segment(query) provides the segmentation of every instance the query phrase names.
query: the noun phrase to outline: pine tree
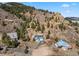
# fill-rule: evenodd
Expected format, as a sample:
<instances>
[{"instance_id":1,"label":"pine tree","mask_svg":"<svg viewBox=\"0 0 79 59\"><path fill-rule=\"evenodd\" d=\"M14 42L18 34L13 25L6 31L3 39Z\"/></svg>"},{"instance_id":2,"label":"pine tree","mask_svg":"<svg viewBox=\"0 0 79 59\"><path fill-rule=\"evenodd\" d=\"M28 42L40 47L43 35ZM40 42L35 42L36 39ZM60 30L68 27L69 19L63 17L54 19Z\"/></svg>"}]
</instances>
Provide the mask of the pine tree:
<instances>
[{"instance_id":1,"label":"pine tree","mask_svg":"<svg viewBox=\"0 0 79 59\"><path fill-rule=\"evenodd\" d=\"M48 31L48 33L46 37L46 39L49 39L50 37L50 31Z\"/></svg>"},{"instance_id":2,"label":"pine tree","mask_svg":"<svg viewBox=\"0 0 79 59\"><path fill-rule=\"evenodd\" d=\"M76 43L76 47L77 45L79 48L79 41L77 39Z\"/></svg>"},{"instance_id":3,"label":"pine tree","mask_svg":"<svg viewBox=\"0 0 79 59\"><path fill-rule=\"evenodd\" d=\"M31 23L31 28L34 29L36 28L36 26L34 22Z\"/></svg>"},{"instance_id":4,"label":"pine tree","mask_svg":"<svg viewBox=\"0 0 79 59\"><path fill-rule=\"evenodd\" d=\"M60 30L61 28L61 31L65 30L65 27L63 23L59 24L59 26Z\"/></svg>"},{"instance_id":5,"label":"pine tree","mask_svg":"<svg viewBox=\"0 0 79 59\"><path fill-rule=\"evenodd\" d=\"M41 31L41 29L40 25L37 25L36 31Z\"/></svg>"},{"instance_id":6,"label":"pine tree","mask_svg":"<svg viewBox=\"0 0 79 59\"><path fill-rule=\"evenodd\" d=\"M53 28L53 24L51 24L51 28Z\"/></svg>"},{"instance_id":7,"label":"pine tree","mask_svg":"<svg viewBox=\"0 0 79 59\"><path fill-rule=\"evenodd\" d=\"M41 32L43 33L45 29L44 25L42 25Z\"/></svg>"},{"instance_id":8,"label":"pine tree","mask_svg":"<svg viewBox=\"0 0 79 59\"><path fill-rule=\"evenodd\" d=\"M51 27L50 26L49 20L47 23L47 28Z\"/></svg>"}]
</instances>

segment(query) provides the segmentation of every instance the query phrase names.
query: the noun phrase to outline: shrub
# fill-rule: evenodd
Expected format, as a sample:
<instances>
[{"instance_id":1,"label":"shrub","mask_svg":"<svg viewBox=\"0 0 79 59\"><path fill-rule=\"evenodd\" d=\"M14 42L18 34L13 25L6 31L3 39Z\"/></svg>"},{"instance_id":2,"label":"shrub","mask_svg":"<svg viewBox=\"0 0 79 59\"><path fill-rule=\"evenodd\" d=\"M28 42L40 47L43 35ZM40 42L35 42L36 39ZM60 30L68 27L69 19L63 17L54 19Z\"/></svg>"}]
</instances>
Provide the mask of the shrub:
<instances>
[{"instance_id":1,"label":"shrub","mask_svg":"<svg viewBox=\"0 0 79 59\"><path fill-rule=\"evenodd\" d=\"M58 38L56 36L55 41L56 42L58 42Z\"/></svg>"},{"instance_id":2,"label":"shrub","mask_svg":"<svg viewBox=\"0 0 79 59\"><path fill-rule=\"evenodd\" d=\"M15 48L16 47L18 46L18 42L16 41L11 41L12 45L11 43L11 47Z\"/></svg>"},{"instance_id":3,"label":"shrub","mask_svg":"<svg viewBox=\"0 0 79 59\"><path fill-rule=\"evenodd\" d=\"M28 50L29 48L27 45L24 51L25 55L26 54L30 51Z\"/></svg>"},{"instance_id":4,"label":"shrub","mask_svg":"<svg viewBox=\"0 0 79 59\"><path fill-rule=\"evenodd\" d=\"M7 25L3 20L2 25L2 26L6 26Z\"/></svg>"},{"instance_id":5,"label":"shrub","mask_svg":"<svg viewBox=\"0 0 79 59\"><path fill-rule=\"evenodd\" d=\"M79 41L76 41L76 46L78 46L79 48Z\"/></svg>"},{"instance_id":6,"label":"shrub","mask_svg":"<svg viewBox=\"0 0 79 59\"><path fill-rule=\"evenodd\" d=\"M30 41L30 37L28 35L22 40L25 41Z\"/></svg>"},{"instance_id":7,"label":"shrub","mask_svg":"<svg viewBox=\"0 0 79 59\"><path fill-rule=\"evenodd\" d=\"M72 24L75 26L79 26L78 22Z\"/></svg>"}]
</instances>

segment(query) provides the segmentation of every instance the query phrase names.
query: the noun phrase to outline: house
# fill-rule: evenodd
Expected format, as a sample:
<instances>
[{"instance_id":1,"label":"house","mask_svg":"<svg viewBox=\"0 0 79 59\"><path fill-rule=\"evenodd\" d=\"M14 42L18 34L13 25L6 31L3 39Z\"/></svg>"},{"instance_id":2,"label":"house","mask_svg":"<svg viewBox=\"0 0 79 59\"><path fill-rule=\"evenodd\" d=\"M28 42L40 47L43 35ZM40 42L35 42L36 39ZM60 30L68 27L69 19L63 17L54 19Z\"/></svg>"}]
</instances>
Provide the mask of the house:
<instances>
[{"instance_id":1,"label":"house","mask_svg":"<svg viewBox=\"0 0 79 59\"><path fill-rule=\"evenodd\" d=\"M71 46L71 45L64 40L65 39L60 39L59 41L55 43L55 47L60 48L64 49L62 50L66 50L72 47Z\"/></svg>"},{"instance_id":2,"label":"house","mask_svg":"<svg viewBox=\"0 0 79 59\"><path fill-rule=\"evenodd\" d=\"M37 34L39 35L34 35L33 38L33 40L39 43L42 42L44 42L44 38L42 34Z\"/></svg>"},{"instance_id":3,"label":"house","mask_svg":"<svg viewBox=\"0 0 79 59\"><path fill-rule=\"evenodd\" d=\"M14 41L18 41L18 36L16 32L10 32L12 33L7 33L8 36Z\"/></svg>"}]
</instances>

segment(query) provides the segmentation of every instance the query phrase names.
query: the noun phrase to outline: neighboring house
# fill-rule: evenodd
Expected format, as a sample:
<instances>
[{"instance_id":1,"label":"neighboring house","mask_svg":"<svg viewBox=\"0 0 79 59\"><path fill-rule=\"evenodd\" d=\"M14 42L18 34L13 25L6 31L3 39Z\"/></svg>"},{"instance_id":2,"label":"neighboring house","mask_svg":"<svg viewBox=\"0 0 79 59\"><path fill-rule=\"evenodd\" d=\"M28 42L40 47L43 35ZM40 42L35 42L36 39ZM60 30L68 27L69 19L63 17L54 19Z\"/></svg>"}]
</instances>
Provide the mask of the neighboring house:
<instances>
[{"instance_id":1,"label":"neighboring house","mask_svg":"<svg viewBox=\"0 0 79 59\"><path fill-rule=\"evenodd\" d=\"M12 33L7 33L8 36L14 41L18 41L18 36L16 32L10 32Z\"/></svg>"},{"instance_id":2,"label":"neighboring house","mask_svg":"<svg viewBox=\"0 0 79 59\"><path fill-rule=\"evenodd\" d=\"M66 50L72 47L71 46L71 45L67 43L64 39L60 39L59 41L55 43L55 46L58 48L63 48L61 49Z\"/></svg>"},{"instance_id":3,"label":"neighboring house","mask_svg":"<svg viewBox=\"0 0 79 59\"><path fill-rule=\"evenodd\" d=\"M42 34L37 34L39 35L34 35L33 38L33 40L39 43L42 42L44 42L44 38Z\"/></svg>"}]
</instances>

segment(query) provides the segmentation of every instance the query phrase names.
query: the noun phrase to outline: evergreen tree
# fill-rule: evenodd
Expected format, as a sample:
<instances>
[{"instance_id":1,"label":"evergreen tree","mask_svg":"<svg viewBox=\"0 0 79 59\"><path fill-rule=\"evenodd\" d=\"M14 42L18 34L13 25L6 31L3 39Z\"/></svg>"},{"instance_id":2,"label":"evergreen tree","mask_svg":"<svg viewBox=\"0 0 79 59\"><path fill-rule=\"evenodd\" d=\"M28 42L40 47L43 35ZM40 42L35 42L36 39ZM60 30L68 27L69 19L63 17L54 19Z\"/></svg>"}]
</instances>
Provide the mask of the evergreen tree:
<instances>
[{"instance_id":1,"label":"evergreen tree","mask_svg":"<svg viewBox=\"0 0 79 59\"><path fill-rule=\"evenodd\" d=\"M51 27L50 26L49 20L47 23L47 28Z\"/></svg>"},{"instance_id":2,"label":"evergreen tree","mask_svg":"<svg viewBox=\"0 0 79 59\"><path fill-rule=\"evenodd\" d=\"M31 23L31 28L34 29L36 28L36 26L34 22Z\"/></svg>"},{"instance_id":3,"label":"evergreen tree","mask_svg":"<svg viewBox=\"0 0 79 59\"><path fill-rule=\"evenodd\" d=\"M43 33L45 29L44 25L42 25L41 32Z\"/></svg>"},{"instance_id":4,"label":"evergreen tree","mask_svg":"<svg viewBox=\"0 0 79 59\"><path fill-rule=\"evenodd\" d=\"M77 45L79 48L79 41L77 39L76 43L76 47Z\"/></svg>"},{"instance_id":5,"label":"evergreen tree","mask_svg":"<svg viewBox=\"0 0 79 59\"><path fill-rule=\"evenodd\" d=\"M37 25L36 31L41 31L41 29L40 25Z\"/></svg>"},{"instance_id":6,"label":"evergreen tree","mask_svg":"<svg viewBox=\"0 0 79 59\"><path fill-rule=\"evenodd\" d=\"M49 39L50 37L50 31L48 31L48 33L46 37L46 39Z\"/></svg>"},{"instance_id":7,"label":"evergreen tree","mask_svg":"<svg viewBox=\"0 0 79 59\"><path fill-rule=\"evenodd\" d=\"M51 24L51 28L53 28L53 24Z\"/></svg>"},{"instance_id":8,"label":"evergreen tree","mask_svg":"<svg viewBox=\"0 0 79 59\"><path fill-rule=\"evenodd\" d=\"M60 26L58 27L62 30L60 31L65 30L65 27L63 23L62 23L58 25Z\"/></svg>"}]
</instances>

